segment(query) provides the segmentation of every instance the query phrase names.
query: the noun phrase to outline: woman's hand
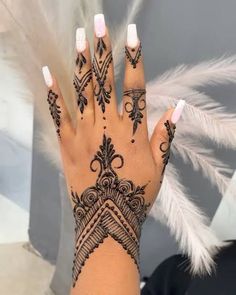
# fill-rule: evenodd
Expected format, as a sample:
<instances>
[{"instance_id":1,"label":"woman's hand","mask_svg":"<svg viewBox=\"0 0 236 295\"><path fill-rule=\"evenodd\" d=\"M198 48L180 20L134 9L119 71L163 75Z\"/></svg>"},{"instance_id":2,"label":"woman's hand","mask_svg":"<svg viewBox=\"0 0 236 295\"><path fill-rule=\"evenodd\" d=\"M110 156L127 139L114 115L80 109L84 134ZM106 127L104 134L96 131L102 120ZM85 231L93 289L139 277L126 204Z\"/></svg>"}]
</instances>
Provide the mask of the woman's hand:
<instances>
[{"instance_id":1,"label":"woman's hand","mask_svg":"<svg viewBox=\"0 0 236 295\"><path fill-rule=\"evenodd\" d=\"M47 67L43 68L45 80L49 88L48 99L49 106L57 131L68 189L72 203L76 226L76 245L73 272L73 285L83 294L137 294L137 287L128 287L119 293L114 282L114 293L100 291L84 293L88 287L86 283L88 276L93 275L92 281L100 274L92 274L94 268L103 273L106 278L113 275L106 268L106 253L116 253L116 258L120 256L116 264L129 269L129 276L137 278L137 267L139 263L139 243L141 231L141 226L159 191L165 168L169 158L171 142L174 136L175 124L180 117L185 101L180 101L175 110L171 108L163 116L158 123L149 141L147 123L145 80L144 75L142 49L134 24L129 25L125 50L125 71L122 114L118 113L111 45L108 31L106 27L103 15L95 15L94 57L91 61L89 45L83 27L77 30L77 54L74 81L75 92L78 105L76 127L73 126L62 96L56 81L51 75ZM97 263L104 264L104 269L98 270ZM96 257L97 247L102 255Z\"/></svg>"}]
</instances>

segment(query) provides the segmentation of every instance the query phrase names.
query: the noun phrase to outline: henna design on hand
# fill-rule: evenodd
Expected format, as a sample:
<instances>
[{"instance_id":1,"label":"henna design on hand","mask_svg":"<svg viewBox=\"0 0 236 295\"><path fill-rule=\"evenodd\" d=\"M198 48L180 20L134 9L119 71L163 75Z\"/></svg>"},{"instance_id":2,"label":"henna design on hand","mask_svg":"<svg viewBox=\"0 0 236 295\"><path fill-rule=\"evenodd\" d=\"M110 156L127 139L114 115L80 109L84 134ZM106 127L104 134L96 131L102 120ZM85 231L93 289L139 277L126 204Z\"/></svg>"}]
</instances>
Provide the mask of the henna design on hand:
<instances>
[{"instance_id":1,"label":"henna design on hand","mask_svg":"<svg viewBox=\"0 0 236 295\"><path fill-rule=\"evenodd\" d=\"M102 143L90 164L91 171L98 172L98 177L95 185L88 188L79 196L75 191L71 191L72 200L74 204L73 212L75 220L76 242L76 248L73 269L73 285L74 287L82 268L92 252L109 236L121 244L124 250L132 257L138 268L139 262L139 243L141 232L141 227L146 217L146 213L147 209L150 204L145 204L144 194L146 185L140 186L136 186L131 180L127 180L123 178L119 179L115 170L124 166L124 160L121 155L116 153L113 145L111 139L104 134Z\"/></svg>"},{"instance_id":2,"label":"henna design on hand","mask_svg":"<svg viewBox=\"0 0 236 295\"><path fill-rule=\"evenodd\" d=\"M133 122L133 135L134 135L138 127L138 124L142 124L141 123L143 116L142 112L145 108L146 107L146 103L145 98L141 98L146 94L146 90L144 89L131 89L126 91L125 91L123 95L125 96L129 96L132 100L132 102L126 102L124 106L125 110L129 115L129 117ZM142 105L139 104L142 103Z\"/></svg>"},{"instance_id":3,"label":"henna design on hand","mask_svg":"<svg viewBox=\"0 0 236 295\"><path fill-rule=\"evenodd\" d=\"M103 39L104 38L99 38L97 43L96 52L98 52L99 56L99 58L101 58L105 50L106 52L107 48L107 47Z\"/></svg>"},{"instance_id":4,"label":"henna design on hand","mask_svg":"<svg viewBox=\"0 0 236 295\"><path fill-rule=\"evenodd\" d=\"M58 98L58 94L55 93L51 90L49 90L48 95L47 102L48 100L50 113L53 119L54 123L56 127L56 131L58 135L59 139L61 137L60 132L60 127L61 123L60 120L60 116L61 112L60 107L56 102Z\"/></svg>"},{"instance_id":5,"label":"henna design on hand","mask_svg":"<svg viewBox=\"0 0 236 295\"><path fill-rule=\"evenodd\" d=\"M76 60L76 64L79 68L79 73L81 73L82 68L87 61L85 57L82 53L79 53Z\"/></svg>"},{"instance_id":6,"label":"henna design on hand","mask_svg":"<svg viewBox=\"0 0 236 295\"><path fill-rule=\"evenodd\" d=\"M76 91L77 93L77 103L80 110L81 114L83 114L85 106L87 106L88 101L84 94L84 92L89 82L91 81L92 77L92 71L90 68L81 78L81 79L75 74L73 83Z\"/></svg>"},{"instance_id":7,"label":"henna design on hand","mask_svg":"<svg viewBox=\"0 0 236 295\"><path fill-rule=\"evenodd\" d=\"M109 104L111 96L112 88L110 84L107 88L105 85L106 80L109 67L113 59L112 56L112 52L110 51L104 60L97 60L96 56L94 57L93 66L93 71L95 75L98 85L95 85L94 90L94 94L97 98L98 103L101 108L102 112L105 113L105 104ZM101 66L98 64L101 63Z\"/></svg>"},{"instance_id":8,"label":"henna design on hand","mask_svg":"<svg viewBox=\"0 0 236 295\"><path fill-rule=\"evenodd\" d=\"M169 120L167 120L164 124L168 134L169 139L168 142L162 142L160 145L160 149L162 153L163 151L162 159L163 157L163 167L162 171L161 176L163 176L170 157L170 150L172 141L173 141L176 128L176 125L173 125L172 129L171 126L169 122ZM162 180L159 182L162 183Z\"/></svg>"},{"instance_id":9,"label":"henna design on hand","mask_svg":"<svg viewBox=\"0 0 236 295\"><path fill-rule=\"evenodd\" d=\"M141 54L142 48L141 43L140 43L137 49L137 51L135 48L131 49L130 48L126 46L125 49L125 53L127 58L131 64L133 68L136 68L137 64L138 63L141 56Z\"/></svg>"}]
</instances>

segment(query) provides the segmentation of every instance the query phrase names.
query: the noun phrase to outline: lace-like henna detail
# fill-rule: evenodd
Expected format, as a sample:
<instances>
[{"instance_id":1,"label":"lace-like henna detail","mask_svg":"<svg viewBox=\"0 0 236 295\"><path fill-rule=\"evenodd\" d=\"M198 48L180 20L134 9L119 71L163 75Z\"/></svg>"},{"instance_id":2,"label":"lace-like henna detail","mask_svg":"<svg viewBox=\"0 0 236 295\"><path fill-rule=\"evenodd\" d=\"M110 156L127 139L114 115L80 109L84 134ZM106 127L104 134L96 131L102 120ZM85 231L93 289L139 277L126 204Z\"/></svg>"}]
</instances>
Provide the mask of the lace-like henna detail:
<instances>
[{"instance_id":1,"label":"lace-like henna detail","mask_svg":"<svg viewBox=\"0 0 236 295\"><path fill-rule=\"evenodd\" d=\"M61 137L60 134L60 116L61 112L60 107L56 102L58 98L58 95L51 90L49 90L48 95L47 102L48 100L50 113L53 119L54 123L56 127L56 131L58 135L59 139Z\"/></svg>"},{"instance_id":2,"label":"lace-like henna detail","mask_svg":"<svg viewBox=\"0 0 236 295\"><path fill-rule=\"evenodd\" d=\"M81 114L83 114L85 106L87 106L88 101L84 94L84 92L89 82L91 81L92 77L92 71L90 68L79 80L79 77L75 74L73 83L76 91L77 93L77 103L80 110Z\"/></svg>"},{"instance_id":3,"label":"lace-like henna detail","mask_svg":"<svg viewBox=\"0 0 236 295\"><path fill-rule=\"evenodd\" d=\"M141 97L144 95L145 95L146 91L145 89L132 89L125 91L123 95L125 96L129 96L132 100L132 102L126 102L124 106L126 112L129 113L129 117L133 122L133 135L134 135L138 127L138 124L142 124L141 123L143 116L142 112L145 108L146 106L146 102L144 98ZM142 102L142 106L141 104Z\"/></svg>"},{"instance_id":4,"label":"lace-like henna detail","mask_svg":"<svg viewBox=\"0 0 236 295\"><path fill-rule=\"evenodd\" d=\"M92 252L109 236L116 240L133 259L137 266L139 265L139 243L141 232L141 227L146 217L146 212L149 204L145 204L144 194L146 185L140 186L136 186L131 180L119 179L115 171L123 166L124 160L122 156L116 153L110 138L104 135L102 144L90 164L90 169L94 172L98 172L98 177L95 185L86 189L80 196L72 190L71 194L74 205L73 212L76 224L75 228L76 234L76 246L74 263L73 268L73 285L74 287L82 268Z\"/></svg>"},{"instance_id":5,"label":"lace-like henna detail","mask_svg":"<svg viewBox=\"0 0 236 295\"><path fill-rule=\"evenodd\" d=\"M125 49L125 53L127 58L131 64L133 68L136 68L137 64L138 63L141 56L142 47L140 42L138 49L137 47L137 52L135 48L131 49L130 48L126 46Z\"/></svg>"},{"instance_id":6,"label":"lace-like henna detail","mask_svg":"<svg viewBox=\"0 0 236 295\"><path fill-rule=\"evenodd\" d=\"M95 75L98 85L95 85L94 90L94 94L97 98L98 103L101 108L102 112L105 113L105 105L110 103L112 88L110 84L107 88L105 84L109 67L109 66L112 61L112 52L110 51L104 60L97 60L96 56L94 57L93 66L93 71Z\"/></svg>"},{"instance_id":7,"label":"lace-like henna detail","mask_svg":"<svg viewBox=\"0 0 236 295\"><path fill-rule=\"evenodd\" d=\"M169 142L162 142L160 145L160 149L162 153L163 151L162 159L163 157L163 167L161 175L163 176L170 157L170 150L172 141L173 141L176 128L176 125L174 125L171 129L171 126L168 120L164 123L164 124L168 133L169 140L167 141ZM162 179L160 182L162 183Z\"/></svg>"}]
</instances>

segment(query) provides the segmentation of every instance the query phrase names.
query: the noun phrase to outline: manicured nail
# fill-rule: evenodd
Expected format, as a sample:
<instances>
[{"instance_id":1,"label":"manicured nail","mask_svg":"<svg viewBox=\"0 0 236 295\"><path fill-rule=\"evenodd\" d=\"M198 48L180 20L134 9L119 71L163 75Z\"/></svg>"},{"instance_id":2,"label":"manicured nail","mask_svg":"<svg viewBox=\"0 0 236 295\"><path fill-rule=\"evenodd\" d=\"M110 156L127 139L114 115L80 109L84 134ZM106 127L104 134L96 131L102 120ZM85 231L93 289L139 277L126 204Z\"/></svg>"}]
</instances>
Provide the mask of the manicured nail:
<instances>
[{"instance_id":1,"label":"manicured nail","mask_svg":"<svg viewBox=\"0 0 236 295\"><path fill-rule=\"evenodd\" d=\"M106 28L104 15L102 14L96 14L94 17L94 25L95 33L96 37L100 38L105 36L106 32Z\"/></svg>"},{"instance_id":2,"label":"manicured nail","mask_svg":"<svg viewBox=\"0 0 236 295\"><path fill-rule=\"evenodd\" d=\"M85 50L86 48L86 36L85 29L83 28L77 28L76 33L76 47L78 52L81 52Z\"/></svg>"},{"instance_id":3,"label":"manicured nail","mask_svg":"<svg viewBox=\"0 0 236 295\"><path fill-rule=\"evenodd\" d=\"M129 24L127 30L127 44L130 48L134 48L138 45L139 41L138 37L137 32L136 24Z\"/></svg>"},{"instance_id":4,"label":"manicured nail","mask_svg":"<svg viewBox=\"0 0 236 295\"><path fill-rule=\"evenodd\" d=\"M171 122L174 124L176 124L179 120L183 111L185 104L185 100L181 100L183 99L179 100L175 108L175 109L172 114L171 118Z\"/></svg>"},{"instance_id":5,"label":"manicured nail","mask_svg":"<svg viewBox=\"0 0 236 295\"><path fill-rule=\"evenodd\" d=\"M42 71L45 82L48 87L52 87L53 83L53 81L52 76L48 67L49 66L44 66L43 68L42 66Z\"/></svg>"}]
</instances>

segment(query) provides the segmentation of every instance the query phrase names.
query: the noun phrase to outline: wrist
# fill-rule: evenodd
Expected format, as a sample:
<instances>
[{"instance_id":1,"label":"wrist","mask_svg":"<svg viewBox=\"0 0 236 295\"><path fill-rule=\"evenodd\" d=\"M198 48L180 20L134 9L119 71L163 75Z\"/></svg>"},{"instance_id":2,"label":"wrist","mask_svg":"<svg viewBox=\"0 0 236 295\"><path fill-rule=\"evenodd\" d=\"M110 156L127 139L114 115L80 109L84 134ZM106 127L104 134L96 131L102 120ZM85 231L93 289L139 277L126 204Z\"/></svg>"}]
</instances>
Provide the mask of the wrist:
<instances>
[{"instance_id":1,"label":"wrist","mask_svg":"<svg viewBox=\"0 0 236 295\"><path fill-rule=\"evenodd\" d=\"M139 294L139 283L140 281L138 268L134 261L128 253L124 251L123 247L112 238L108 236L91 255L86 261L73 289L75 293L87 294L88 286L88 278L93 281L89 286L90 294L99 295L110 294L112 290L112 294L116 295L135 295ZM128 283L132 281L132 284ZM109 289L110 293L107 293Z\"/></svg>"}]
</instances>

